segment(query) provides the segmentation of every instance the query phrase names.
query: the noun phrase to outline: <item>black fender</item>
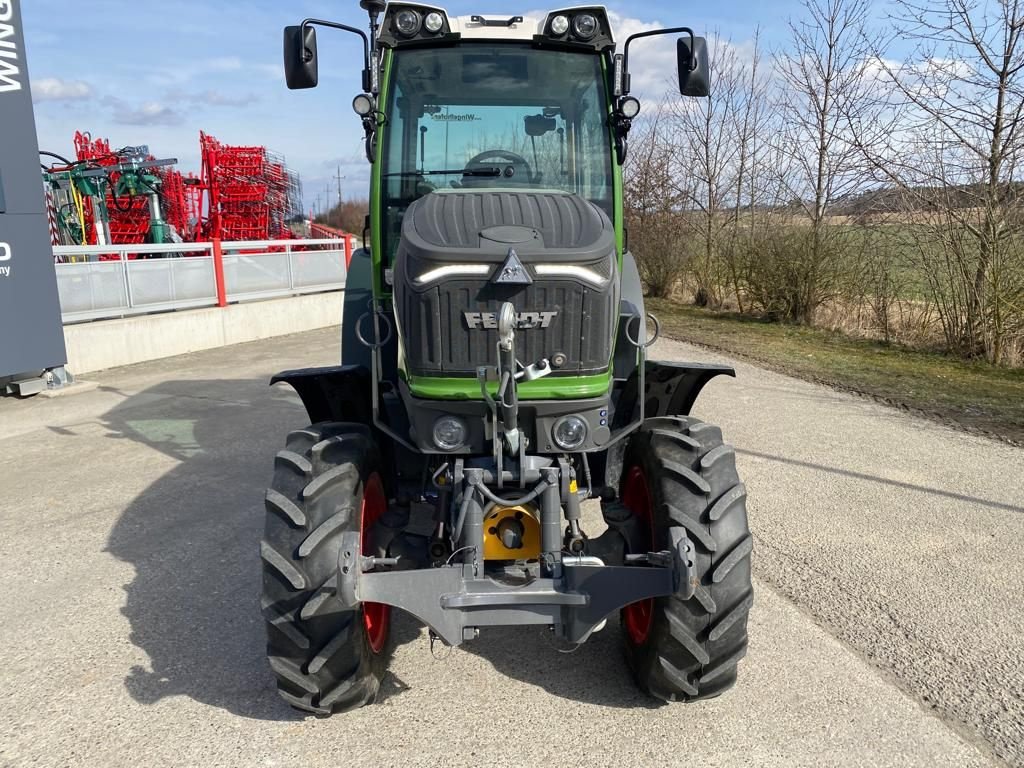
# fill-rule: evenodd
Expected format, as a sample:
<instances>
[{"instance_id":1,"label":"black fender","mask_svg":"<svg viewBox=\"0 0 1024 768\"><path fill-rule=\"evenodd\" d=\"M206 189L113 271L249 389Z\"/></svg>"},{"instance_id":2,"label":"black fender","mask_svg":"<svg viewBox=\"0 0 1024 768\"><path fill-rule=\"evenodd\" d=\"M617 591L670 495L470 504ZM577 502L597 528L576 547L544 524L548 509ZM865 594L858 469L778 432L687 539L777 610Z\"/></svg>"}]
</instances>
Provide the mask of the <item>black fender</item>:
<instances>
[{"instance_id":1,"label":"black fender","mask_svg":"<svg viewBox=\"0 0 1024 768\"><path fill-rule=\"evenodd\" d=\"M271 386L280 382L288 384L297 392L307 412L311 423L330 422L349 422L372 426L372 393L370 373L366 367L359 365L344 365L342 366L291 370L279 373L271 379Z\"/></svg>"},{"instance_id":2,"label":"black fender","mask_svg":"<svg viewBox=\"0 0 1024 768\"><path fill-rule=\"evenodd\" d=\"M724 375L735 377L735 371L732 367L714 364L692 363L646 360L645 367L644 419L666 416L689 415L696 400L707 383L717 376ZM635 369L623 385L616 402L612 434L628 426L640 416L638 395L639 371Z\"/></svg>"},{"instance_id":3,"label":"black fender","mask_svg":"<svg viewBox=\"0 0 1024 768\"><path fill-rule=\"evenodd\" d=\"M659 417L689 415L699 395L708 382L720 375L735 377L735 370L729 366L699 363L681 363L647 360L645 369L644 420ZM604 452L590 455L590 462L595 478L602 478L606 487L615 489L619 484L628 437L616 443ZM639 383L638 371L634 371L622 386L616 404L613 433L632 424L640 415L639 400L637 394Z\"/></svg>"},{"instance_id":4,"label":"black fender","mask_svg":"<svg viewBox=\"0 0 1024 768\"><path fill-rule=\"evenodd\" d=\"M645 418L664 416L689 415L696 400L707 383L717 376L723 375L735 377L735 369L730 366L698 363L678 363L663 361L647 361L645 375Z\"/></svg>"}]
</instances>

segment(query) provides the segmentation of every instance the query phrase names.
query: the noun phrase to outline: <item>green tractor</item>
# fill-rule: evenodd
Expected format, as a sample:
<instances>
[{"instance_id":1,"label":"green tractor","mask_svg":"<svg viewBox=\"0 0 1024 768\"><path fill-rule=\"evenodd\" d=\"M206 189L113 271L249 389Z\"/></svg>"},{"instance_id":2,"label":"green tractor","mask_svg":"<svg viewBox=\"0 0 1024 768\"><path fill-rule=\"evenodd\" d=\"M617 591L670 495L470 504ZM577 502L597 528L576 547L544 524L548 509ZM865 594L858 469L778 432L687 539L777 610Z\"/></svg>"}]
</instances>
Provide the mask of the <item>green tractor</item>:
<instances>
[{"instance_id":1,"label":"green tractor","mask_svg":"<svg viewBox=\"0 0 1024 768\"><path fill-rule=\"evenodd\" d=\"M432 641L458 647L492 626L538 625L568 646L584 642L618 612L627 658L640 689L666 702L716 697L732 685L747 645L747 618L752 600L746 494L720 430L688 415L704 384L732 368L647 360L658 322L645 313L641 283L623 228L623 167L630 127L641 106L630 93L629 47L640 36L677 34L681 95L708 96L709 66L706 42L686 27L632 35L618 55L608 13L599 6L553 11L542 18L451 16L438 7L364 0L370 31L312 18L284 31L284 58L289 88L309 88L318 84L316 26L359 34L364 44L363 92L352 103L363 124L372 176L367 248L355 254L347 277L339 367L287 371L274 377L297 391L313 425L291 433L276 460L261 550L269 661L282 697L299 709L324 715L372 702L387 666L392 610L401 608L427 626ZM605 524L587 532L580 504L598 499Z\"/></svg>"}]
</instances>

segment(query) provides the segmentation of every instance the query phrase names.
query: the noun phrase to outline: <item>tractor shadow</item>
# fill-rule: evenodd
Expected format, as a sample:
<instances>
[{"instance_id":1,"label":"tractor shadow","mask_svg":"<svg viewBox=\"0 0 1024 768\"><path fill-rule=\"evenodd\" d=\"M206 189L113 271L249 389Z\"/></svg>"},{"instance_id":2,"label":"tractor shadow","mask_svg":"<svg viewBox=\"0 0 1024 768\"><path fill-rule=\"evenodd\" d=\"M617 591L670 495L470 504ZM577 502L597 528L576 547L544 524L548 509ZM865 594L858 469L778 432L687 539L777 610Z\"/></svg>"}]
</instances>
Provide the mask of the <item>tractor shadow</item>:
<instances>
[{"instance_id":1,"label":"tractor shadow","mask_svg":"<svg viewBox=\"0 0 1024 768\"><path fill-rule=\"evenodd\" d=\"M289 708L276 692L265 658L265 637L259 598L261 575L259 542L263 526L263 494L272 473L272 461L287 432L306 424L305 414L292 392L262 380L172 380L131 396L101 417L111 439L131 440L174 459L178 463L130 503L110 533L106 550L135 569L134 579L124 587L126 598L122 613L130 622L130 641L149 657L148 668L137 664L126 671L125 687L136 701L152 705L168 697L183 696L251 719L300 720L306 716ZM419 633L409 622L397 622L393 636L399 645L413 640ZM382 698L400 695L405 685L391 675L385 681Z\"/></svg>"},{"instance_id":2,"label":"tractor shadow","mask_svg":"<svg viewBox=\"0 0 1024 768\"><path fill-rule=\"evenodd\" d=\"M617 615L612 615L604 629L596 633L585 643L574 648L557 644L548 629L535 627L486 628L478 639L466 643L459 649L489 663L497 673L538 688L554 696L568 700L614 708L633 709L658 709L666 704L646 696L637 688L624 656L622 635Z\"/></svg>"}]
</instances>

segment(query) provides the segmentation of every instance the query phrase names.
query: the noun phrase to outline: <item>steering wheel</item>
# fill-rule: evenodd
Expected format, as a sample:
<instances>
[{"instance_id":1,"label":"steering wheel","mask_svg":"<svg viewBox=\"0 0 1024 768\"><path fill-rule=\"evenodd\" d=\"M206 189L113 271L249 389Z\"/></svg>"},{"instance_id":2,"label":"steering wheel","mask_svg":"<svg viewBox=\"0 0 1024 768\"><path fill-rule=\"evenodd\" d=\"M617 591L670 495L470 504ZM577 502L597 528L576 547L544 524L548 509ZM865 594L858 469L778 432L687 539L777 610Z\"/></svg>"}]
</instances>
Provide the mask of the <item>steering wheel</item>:
<instances>
[{"instance_id":1,"label":"steering wheel","mask_svg":"<svg viewBox=\"0 0 1024 768\"><path fill-rule=\"evenodd\" d=\"M532 182L533 175L532 170L527 160L520 155L510 151L501 149L492 149L478 154L469 160L465 167L465 171L475 171L498 167L501 171L501 176L466 176L462 181L463 186L486 185L498 185L510 183L519 184L528 184Z\"/></svg>"}]
</instances>

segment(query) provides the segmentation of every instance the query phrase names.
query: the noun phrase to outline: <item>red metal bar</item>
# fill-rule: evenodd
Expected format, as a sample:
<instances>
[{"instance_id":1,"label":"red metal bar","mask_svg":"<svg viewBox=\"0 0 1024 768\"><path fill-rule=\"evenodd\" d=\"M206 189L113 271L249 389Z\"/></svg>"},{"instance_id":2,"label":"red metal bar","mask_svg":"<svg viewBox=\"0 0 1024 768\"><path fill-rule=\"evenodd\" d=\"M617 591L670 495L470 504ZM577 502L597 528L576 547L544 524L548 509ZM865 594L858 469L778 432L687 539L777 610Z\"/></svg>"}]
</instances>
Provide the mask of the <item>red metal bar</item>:
<instances>
[{"instance_id":1,"label":"red metal bar","mask_svg":"<svg viewBox=\"0 0 1024 768\"><path fill-rule=\"evenodd\" d=\"M344 238L344 247L346 268L347 270L350 266L353 254L353 236L350 234L346 234Z\"/></svg>"},{"instance_id":2,"label":"red metal bar","mask_svg":"<svg viewBox=\"0 0 1024 768\"><path fill-rule=\"evenodd\" d=\"M218 308L227 306L226 288L223 263L223 253L220 238L212 238L212 246Z\"/></svg>"}]
</instances>

